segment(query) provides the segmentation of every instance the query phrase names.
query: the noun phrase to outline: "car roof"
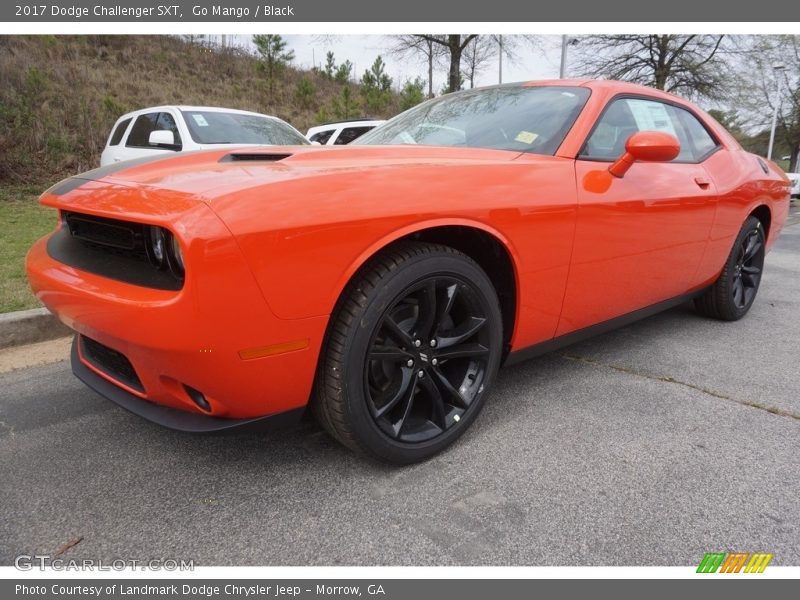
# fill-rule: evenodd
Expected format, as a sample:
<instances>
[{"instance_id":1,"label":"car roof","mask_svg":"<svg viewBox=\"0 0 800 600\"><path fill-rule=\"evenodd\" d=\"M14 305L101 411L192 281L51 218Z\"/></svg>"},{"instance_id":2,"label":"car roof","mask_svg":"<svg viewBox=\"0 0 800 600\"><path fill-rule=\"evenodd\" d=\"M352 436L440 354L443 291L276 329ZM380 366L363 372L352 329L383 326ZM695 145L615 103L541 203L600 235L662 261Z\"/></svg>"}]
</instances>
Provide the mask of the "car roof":
<instances>
[{"instance_id":1,"label":"car roof","mask_svg":"<svg viewBox=\"0 0 800 600\"><path fill-rule=\"evenodd\" d=\"M143 113L170 110L208 112L224 112L257 116L280 120L278 117L252 111L222 107L187 105L160 105L158 106L147 107L128 112L120 117L120 119Z\"/></svg>"},{"instance_id":2,"label":"car roof","mask_svg":"<svg viewBox=\"0 0 800 600\"><path fill-rule=\"evenodd\" d=\"M572 79L554 79L526 80L478 87L454 92L453 95L474 93L478 91L502 88L527 87L583 87L595 91L602 92L609 96L619 94L643 95L668 101L686 106L694 107L691 101L676 95L648 86L623 81L580 78ZM450 95L438 96L425 102L432 102L440 100Z\"/></svg>"},{"instance_id":3,"label":"car roof","mask_svg":"<svg viewBox=\"0 0 800 600\"><path fill-rule=\"evenodd\" d=\"M593 90L604 91L614 94L626 94L645 95L673 101L677 101L683 104L688 102L685 98L648 86L624 81L596 79L577 79L555 79L520 81L509 85L528 87L561 86L585 87Z\"/></svg>"}]
</instances>

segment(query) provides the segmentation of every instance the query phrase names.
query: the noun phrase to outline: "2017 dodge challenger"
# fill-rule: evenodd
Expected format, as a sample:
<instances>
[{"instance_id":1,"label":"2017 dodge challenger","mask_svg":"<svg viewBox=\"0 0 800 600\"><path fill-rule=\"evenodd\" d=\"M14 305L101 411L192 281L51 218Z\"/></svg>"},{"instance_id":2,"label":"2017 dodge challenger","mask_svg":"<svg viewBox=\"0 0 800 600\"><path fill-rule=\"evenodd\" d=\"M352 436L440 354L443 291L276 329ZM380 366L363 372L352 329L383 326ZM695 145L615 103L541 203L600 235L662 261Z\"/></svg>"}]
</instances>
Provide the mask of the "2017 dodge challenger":
<instances>
[{"instance_id":1,"label":"2017 dodge challenger","mask_svg":"<svg viewBox=\"0 0 800 600\"><path fill-rule=\"evenodd\" d=\"M693 298L700 313L733 322L746 314L755 299L767 253L781 231L789 206L789 182L776 166L744 150L721 126L691 103L650 88L608 81L551 81L508 85L461 92L428 101L400 115L346 147L270 147L215 150L113 165L64 180L43 193L41 203L58 210L58 228L32 248L26 260L30 282L39 299L76 333L72 356L73 373L97 392L147 419L184 431L207 431L296 419L308 405L328 432L348 447L384 461L406 463L422 460L445 448L469 427L484 405L500 365L538 354Z\"/></svg>"}]
</instances>

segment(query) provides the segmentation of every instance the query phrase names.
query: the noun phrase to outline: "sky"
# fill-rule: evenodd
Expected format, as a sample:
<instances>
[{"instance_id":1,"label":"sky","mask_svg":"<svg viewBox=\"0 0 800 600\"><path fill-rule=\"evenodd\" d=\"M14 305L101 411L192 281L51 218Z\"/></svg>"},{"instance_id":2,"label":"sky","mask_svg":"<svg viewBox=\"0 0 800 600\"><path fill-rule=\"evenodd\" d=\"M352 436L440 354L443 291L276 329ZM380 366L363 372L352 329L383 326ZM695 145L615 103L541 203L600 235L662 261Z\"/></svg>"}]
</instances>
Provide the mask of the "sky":
<instances>
[{"instance_id":1,"label":"sky","mask_svg":"<svg viewBox=\"0 0 800 600\"><path fill-rule=\"evenodd\" d=\"M386 65L386 71L393 80L393 85L398 88L405 82L418 76L427 82L427 65L424 61L401 60L391 56L388 51L392 43L389 37L381 35L283 35L288 45L295 53L294 66L305 68L323 65L327 51L333 51L337 65L349 59L355 66L355 73L357 80L371 66L377 56L381 55ZM505 57L503 63L503 82L509 82L558 77L560 64L560 36L538 36L536 49L529 44L521 45L517 59L512 63ZM476 86L498 84L498 65L496 59L476 79ZM446 64L434 68L434 89L437 93L444 87L447 73ZM249 36L228 36L228 43L239 45L250 45Z\"/></svg>"}]
</instances>

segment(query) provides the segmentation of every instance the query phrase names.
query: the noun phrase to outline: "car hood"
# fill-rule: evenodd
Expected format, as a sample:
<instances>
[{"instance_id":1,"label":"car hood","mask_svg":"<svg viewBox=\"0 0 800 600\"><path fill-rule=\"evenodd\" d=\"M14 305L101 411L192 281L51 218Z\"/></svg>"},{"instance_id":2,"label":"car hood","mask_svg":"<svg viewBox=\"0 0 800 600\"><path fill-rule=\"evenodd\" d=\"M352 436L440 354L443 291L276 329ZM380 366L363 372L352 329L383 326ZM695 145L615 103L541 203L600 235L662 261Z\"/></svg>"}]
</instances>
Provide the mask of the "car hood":
<instances>
[{"instance_id":1,"label":"car hood","mask_svg":"<svg viewBox=\"0 0 800 600\"><path fill-rule=\"evenodd\" d=\"M416 165L482 163L514 160L520 153L499 150L424 146L268 146L243 146L234 149L188 152L165 158L153 157L117 163L72 177L51 188L50 192L56 195L81 186L90 181L107 183L116 186L158 188L208 201L237 191L270 183L310 177L322 177L338 173L374 169L399 169Z\"/></svg>"}]
</instances>

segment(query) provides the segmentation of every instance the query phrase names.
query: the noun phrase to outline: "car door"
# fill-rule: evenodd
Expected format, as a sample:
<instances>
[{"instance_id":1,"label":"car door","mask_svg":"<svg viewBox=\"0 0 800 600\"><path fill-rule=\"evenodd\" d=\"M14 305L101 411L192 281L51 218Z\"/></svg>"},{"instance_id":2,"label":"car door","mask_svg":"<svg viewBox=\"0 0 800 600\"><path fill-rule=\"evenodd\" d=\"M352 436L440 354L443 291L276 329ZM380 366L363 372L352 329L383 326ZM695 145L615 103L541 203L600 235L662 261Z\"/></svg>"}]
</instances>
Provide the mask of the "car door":
<instances>
[{"instance_id":1,"label":"car door","mask_svg":"<svg viewBox=\"0 0 800 600\"><path fill-rule=\"evenodd\" d=\"M120 147L120 160L128 160L158 154L168 154L179 150L182 146L182 140L175 119L172 114L166 111L154 111L141 114L137 116L127 136L124 147ZM151 133L157 130L171 130L174 134L176 145L170 148L150 144L149 139Z\"/></svg>"},{"instance_id":2,"label":"car door","mask_svg":"<svg viewBox=\"0 0 800 600\"><path fill-rule=\"evenodd\" d=\"M716 210L717 197L713 182L702 161L718 148L718 143L694 115L682 107L643 97L618 97L611 101L599 118L575 164L578 198L578 215L569 276L557 334L561 335L632 312L686 293L692 285L706 246ZM608 172L608 165L624 153L626 140L636 131L663 131L675 135L681 144L680 154L673 162L637 162L619 179Z\"/></svg>"}]
</instances>

